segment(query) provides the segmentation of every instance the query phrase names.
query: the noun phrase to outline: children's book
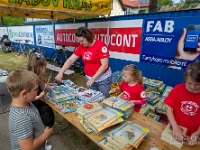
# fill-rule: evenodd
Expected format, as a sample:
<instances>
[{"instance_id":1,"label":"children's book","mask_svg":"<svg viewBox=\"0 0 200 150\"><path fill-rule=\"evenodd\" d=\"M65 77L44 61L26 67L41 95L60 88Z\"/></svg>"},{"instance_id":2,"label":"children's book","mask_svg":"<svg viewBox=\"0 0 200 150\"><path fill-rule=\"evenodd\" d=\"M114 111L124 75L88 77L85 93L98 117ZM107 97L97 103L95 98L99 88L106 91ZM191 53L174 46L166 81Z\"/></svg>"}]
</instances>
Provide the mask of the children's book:
<instances>
[{"instance_id":1,"label":"children's book","mask_svg":"<svg viewBox=\"0 0 200 150\"><path fill-rule=\"evenodd\" d=\"M97 131L98 132L99 132L110 126L111 124L119 118L121 118L114 113L110 111L103 109L102 109L91 115L86 114L83 118L84 118L84 123L87 123L90 127L91 128Z\"/></svg>"},{"instance_id":2,"label":"children's book","mask_svg":"<svg viewBox=\"0 0 200 150\"><path fill-rule=\"evenodd\" d=\"M98 110L102 109L102 106L97 102L95 103L86 103L81 105L80 107L84 113L86 113Z\"/></svg>"},{"instance_id":3,"label":"children's book","mask_svg":"<svg viewBox=\"0 0 200 150\"><path fill-rule=\"evenodd\" d=\"M165 97L168 96L168 95L171 91L173 88L174 87L168 86L167 85L162 95L163 96Z\"/></svg>"},{"instance_id":4,"label":"children's book","mask_svg":"<svg viewBox=\"0 0 200 150\"><path fill-rule=\"evenodd\" d=\"M99 141L99 143L104 149L109 150L118 150L120 149L116 149L112 144L107 141L105 140L107 139L103 139Z\"/></svg>"},{"instance_id":5,"label":"children's book","mask_svg":"<svg viewBox=\"0 0 200 150\"><path fill-rule=\"evenodd\" d=\"M132 147L137 148L144 139L147 134L148 134L149 130L146 128L144 128L132 122L126 122L126 123L117 128L112 131L108 133L106 137L110 137L108 138L110 142L113 142L113 144L117 142L117 143L121 143L123 148L127 148Z\"/></svg>"},{"instance_id":6,"label":"children's book","mask_svg":"<svg viewBox=\"0 0 200 150\"><path fill-rule=\"evenodd\" d=\"M96 128L98 128L104 125L105 125L105 126L110 124L116 120L118 118L115 114L103 109L102 110L98 112L92 116L86 119Z\"/></svg>"},{"instance_id":7,"label":"children's book","mask_svg":"<svg viewBox=\"0 0 200 150\"><path fill-rule=\"evenodd\" d=\"M109 106L115 107L116 108L126 103L127 103L127 101L122 99L118 97L113 96L113 97L108 98L102 102L106 104Z\"/></svg>"},{"instance_id":8,"label":"children's book","mask_svg":"<svg viewBox=\"0 0 200 150\"><path fill-rule=\"evenodd\" d=\"M126 141L127 145L128 144L132 145L145 133L139 130L137 130L133 127L129 125L126 126L117 133L114 135L117 137L125 141Z\"/></svg>"},{"instance_id":9,"label":"children's book","mask_svg":"<svg viewBox=\"0 0 200 150\"><path fill-rule=\"evenodd\" d=\"M154 120L159 122L160 120L160 116L155 114L156 113L149 112L146 116Z\"/></svg>"},{"instance_id":10,"label":"children's book","mask_svg":"<svg viewBox=\"0 0 200 150\"><path fill-rule=\"evenodd\" d=\"M180 142L176 140L172 137L172 131L173 133L171 126L170 128L170 124L168 124L164 130L161 135L161 140L162 140L170 144L171 145L172 145L178 148L182 148L183 147L183 143L185 142ZM187 128L183 127L184 126L180 126L178 127L182 130L184 135L186 135L187 132Z\"/></svg>"}]
</instances>

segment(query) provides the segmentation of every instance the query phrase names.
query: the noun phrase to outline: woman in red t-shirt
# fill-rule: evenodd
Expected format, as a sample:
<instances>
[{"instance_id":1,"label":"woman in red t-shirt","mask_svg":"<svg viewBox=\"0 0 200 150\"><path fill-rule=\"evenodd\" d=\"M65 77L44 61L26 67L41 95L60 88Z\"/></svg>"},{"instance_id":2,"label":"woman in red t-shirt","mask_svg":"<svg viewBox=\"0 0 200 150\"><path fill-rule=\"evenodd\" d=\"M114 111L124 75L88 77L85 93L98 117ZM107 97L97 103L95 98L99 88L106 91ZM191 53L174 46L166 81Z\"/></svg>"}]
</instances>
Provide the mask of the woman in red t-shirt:
<instances>
[{"instance_id":1,"label":"woman in red t-shirt","mask_svg":"<svg viewBox=\"0 0 200 150\"><path fill-rule=\"evenodd\" d=\"M94 39L94 35L93 32L86 27L81 27L77 29L76 36L77 37L80 44L73 54L67 60L59 73L55 78L57 81L61 81L63 74L75 61L81 57L84 64L84 69L86 76L86 84L89 88L102 92L107 99L109 96L110 84L111 86L112 81L111 77L112 73L108 63L109 57L110 56L107 47L102 41Z\"/></svg>"},{"instance_id":2,"label":"woman in red t-shirt","mask_svg":"<svg viewBox=\"0 0 200 150\"><path fill-rule=\"evenodd\" d=\"M117 91L122 91L121 98L134 103L135 104L134 109L134 111L139 112L142 105L146 103L146 98L143 86L142 87L143 81L143 79L141 71L134 65L130 64L132 65L128 65L123 68L123 80L122 84L118 87L109 91L109 93L113 93Z\"/></svg>"}]
</instances>

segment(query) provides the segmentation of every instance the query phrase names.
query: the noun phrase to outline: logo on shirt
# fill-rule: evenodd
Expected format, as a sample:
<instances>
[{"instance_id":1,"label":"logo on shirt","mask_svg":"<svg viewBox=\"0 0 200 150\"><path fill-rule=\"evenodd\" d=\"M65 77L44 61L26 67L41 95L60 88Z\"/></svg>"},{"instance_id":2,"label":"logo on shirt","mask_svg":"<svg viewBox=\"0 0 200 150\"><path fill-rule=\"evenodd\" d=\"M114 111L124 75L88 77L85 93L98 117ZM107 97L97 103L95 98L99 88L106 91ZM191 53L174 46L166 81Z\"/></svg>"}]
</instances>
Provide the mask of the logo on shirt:
<instances>
[{"instance_id":1,"label":"logo on shirt","mask_svg":"<svg viewBox=\"0 0 200 150\"><path fill-rule=\"evenodd\" d=\"M105 47L102 47L102 51L103 53L107 53L107 47L103 46Z\"/></svg>"},{"instance_id":2,"label":"logo on shirt","mask_svg":"<svg viewBox=\"0 0 200 150\"><path fill-rule=\"evenodd\" d=\"M92 53L90 52L85 52L83 55L83 59L86 60L91 60Z\"/></svg>"},{"instance_id":3,"label":"logo on shirt","mask_svg":"<svg viewBox=\"0 0 200 150\"><path fill-rule=\"evenodd\" d=\"M142 98L146 98L145 91L142 91L140 94L141 99Z\"/></svg>"},{"instance_id":4,"label":"logo on shirt","mask_svg":"<svg viewBox=\"0 0 200 150\"><path fill-rule=\"evenodd\" d=\"M129 100L130 98L130 94L128 92L124 91L123 90L123 94L122 92L121 98L125 100Z\"/></svg>"},{"instance_id":5,"label":"logo on shirt","mask_svg":"<svg viewBox=\"0 0 200 150\"><path fill-rule=\"evenodd\" d=\"M181 104L181 108L180 108L183 113L187 115L193 116L197 114L196 113L199 108L199 105L198 107L197 103L190 101L182 101Z\"/></svg>"}]
</instances>

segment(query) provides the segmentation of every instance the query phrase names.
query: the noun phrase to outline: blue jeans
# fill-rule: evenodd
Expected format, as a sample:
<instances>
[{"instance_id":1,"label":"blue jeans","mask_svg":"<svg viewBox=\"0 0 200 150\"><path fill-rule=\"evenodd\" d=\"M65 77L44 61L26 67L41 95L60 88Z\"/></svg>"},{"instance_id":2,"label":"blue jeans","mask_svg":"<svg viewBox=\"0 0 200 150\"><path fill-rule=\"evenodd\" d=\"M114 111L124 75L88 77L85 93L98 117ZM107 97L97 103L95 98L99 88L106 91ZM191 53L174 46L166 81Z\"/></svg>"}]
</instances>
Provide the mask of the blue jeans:
<instances>
[{"instance_id":1,"label":"blue jeans","mask_svg":"<svg viewBox=\"0 0 200 150\"><path fill-rule=\"evenodd\" d=\"M99 91L102 93L103 93L103 94L105 97L106 98L110 97L109 93L112 81L112 77L111 76L102 81L98 82L94 82L90 88L94 90ZM86 83L88 81L86 78Z\"/></svg>"}]
</instances>

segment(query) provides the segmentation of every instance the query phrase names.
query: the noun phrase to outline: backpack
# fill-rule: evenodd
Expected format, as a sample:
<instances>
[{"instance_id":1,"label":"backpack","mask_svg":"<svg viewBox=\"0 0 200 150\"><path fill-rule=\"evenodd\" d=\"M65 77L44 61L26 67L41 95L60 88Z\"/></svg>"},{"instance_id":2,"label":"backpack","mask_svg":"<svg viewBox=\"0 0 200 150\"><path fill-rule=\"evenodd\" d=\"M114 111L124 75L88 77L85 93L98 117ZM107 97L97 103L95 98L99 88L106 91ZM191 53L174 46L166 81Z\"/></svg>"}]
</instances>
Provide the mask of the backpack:
<instances>
[{"instance_id":1,"label":"backpack","mask_svg":"<svg viewBox=\"0 0 200 150\"><path fill-rule=\"evenodd\" d=\"M45 127L46 126L51 127L53 126L55 122L55 118L53 110L50 106L41 100L37 100L32 102L38 110L40 114L42 121Z\"/></svg>"}]
</instances>

